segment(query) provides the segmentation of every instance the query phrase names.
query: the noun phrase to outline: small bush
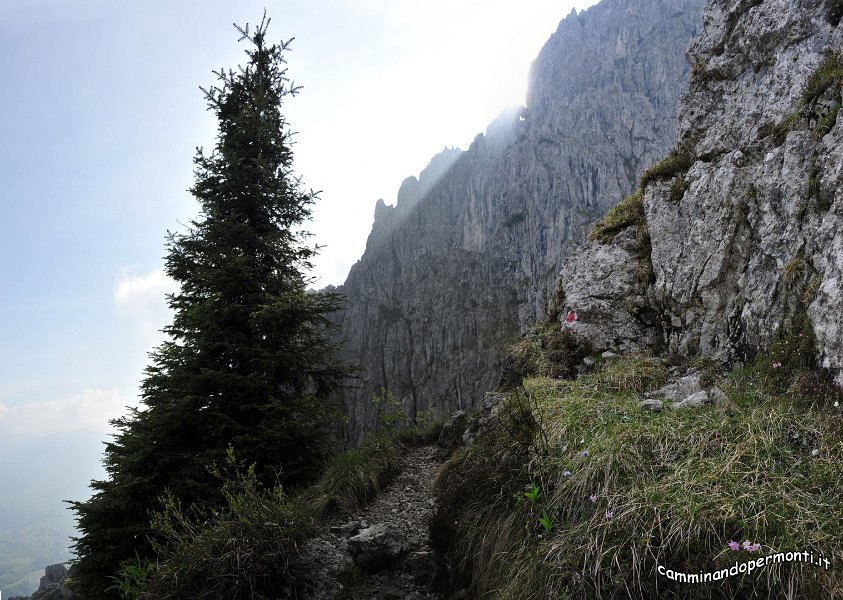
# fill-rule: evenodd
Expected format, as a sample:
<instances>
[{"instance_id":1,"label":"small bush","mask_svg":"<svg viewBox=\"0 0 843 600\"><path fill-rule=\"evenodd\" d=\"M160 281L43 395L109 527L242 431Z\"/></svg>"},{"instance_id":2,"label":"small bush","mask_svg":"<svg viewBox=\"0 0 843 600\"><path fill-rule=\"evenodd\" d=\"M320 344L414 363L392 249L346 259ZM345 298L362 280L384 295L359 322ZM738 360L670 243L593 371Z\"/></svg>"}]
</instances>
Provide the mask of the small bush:
<instances>
[{"instance_id":1,"label":"small bush","mask_svg":"<svg viewBox=\"0 0 843 600\"><path fill-rule=\"evenodd\" d=\"M214 467L211 472L221 481L226 506L219 510L185 509L171 496L165 497L162 510L153 516L152 525L159 538L153 544L159 562L151 576L143 598L150 600L220 598L236 600L274 598L279 596L295 582L290 567L298 544L314 532L312 516L306 505L287 496L280 485L272 489L262 488L256 478L254 465L244 472L235 460L233 451L229 449L225 470Z\"/></svg>"},{"instance_id":2,"label":"small bush","mask_svg":"<svg viewBox=\"0 0 843 600\"><path fill-rule=\"evenodd\" d=\"M390 482L399 469L400 448L394 437L382 433L369 436L360 447L349 450L332 458L323 474L316 483L303 493L303 497L314 509L317 514L325 516L332 514L348 515L357 512L376 494Z\"/></svg>"},{"instance_id":3,"label":"small bush","mask_svg":"<svg viewBox=\"0 0 843 600\"><path fill-rule=\"evenodd\" d=\"M843 75L839 61L839 53L830 53L816 70L809 78L803 91L802 100L805 105L821 96L832 84L839 86Z\"/></svg>"},{"instance_id":4,"label":"small bush","mask_svg":"<svg viewBox=\"0 0 843 600\"><path fill-rule=\"evenodd\" d=\"M801 298L801 301L805 307L809 306L813 301L815 299L822 281L820 275L816 275L811 278L806 286Z\"/></svg>"},{"instance_id":5,"label":"small bush","mask_svg":"<svg viewBox=\"0 0 843 600\"><path fill-rule=\"evenodd\" d=\"M530 336L523 339L513 346L509 351L501 380L500 387L504 389L511 389L520 386L523 377L542 376L557 378L574 378L577 374L577 366L581 364L583 359L591 353L592 349L588 341L577 338L570 330L561 327L558 321L554 323L540 325L533 329Z\"/></svg>"},{"instance_id":6,"label":"small bush","mask_svg":"<svg viewBox=\"0 0 843 600\"><path fill-rule=\"evenodd\" d=\"M626 197L623 201L613 208L601 219L595 223L587 240L610 243L617 233L626 228L632 226L639 228L646 228L646 223L643 200L643 193L640 188L633 193Z\"/></svg>"},{"instance_id":7,"label":"small bush","mask_svg":"<svg viewBox=\"0 0 843 600\"><path fill-rule=\"evenodd\" d=\"M785 393L793 382L797 375L806 372L815 371L817 367L816 360L817 353L816 346L816 338L810 321L807 316L803 315L795 319L790 329L771 344L767 352L758 356L754 365L760 381L768 393Z\"/></svg>"},{"instance_id":8,"label":"small bush","mask_svg":"<svg viewBox=\"0 0 843 600\"><path fill-rule=\"evenodd\" d=\"M676 178L671 185L669 193L669 201L675 203L679 202L683 197L689 186L688 182L683 178Z\"/></svg>"},{"instance_id":9,"label":"small bush","mask_svg":"<svg viewBox=\"0 0 843 600\"><path fill-rule=\"evenodd\" d=\"M840 102L835 102L827 114L822 116L817 122L814 132L815 139L819 140L829 133L836 123L838 114L841 107L842 106Z\"/></svg>"},{"instance_id":10,"label":"small bush","mask_svg":"<svg viewBox=\"0 0 843 600\"><path fill-rule=\"evenodd\" d=\"M683 150L675 149L666 157L653 165L645 171L640 180L639 186L641 190L645 190L648 184L658 179L668 179L685 172L693 165L694 157L690 152Z\"/></svg>"},{"instance_id":11,"label":"small bush","mask_svg":"<svg viewBox=\"0 0 843 600\"><path fill-rule=\"evenodd\" d=\"M142 597L147 587L148 581L154 572L156 564L146 559L143 559L136 553L135 559L123 563L118 575L108 578L115 583L105 591L116 591L123 600L137 600Z\"/></svg>"},{"instance_id":12,"label":"small bush","mask_svg":"<svg viewBox=\"0 0 843 600\"><path fill-rule=\"evenodd\" d=\"M791 285L795 283L802 274L806 267L804 258L800 255L788 261L784 266L782 274L782 278L787 285Z\"/></svg>"}]
</instances>

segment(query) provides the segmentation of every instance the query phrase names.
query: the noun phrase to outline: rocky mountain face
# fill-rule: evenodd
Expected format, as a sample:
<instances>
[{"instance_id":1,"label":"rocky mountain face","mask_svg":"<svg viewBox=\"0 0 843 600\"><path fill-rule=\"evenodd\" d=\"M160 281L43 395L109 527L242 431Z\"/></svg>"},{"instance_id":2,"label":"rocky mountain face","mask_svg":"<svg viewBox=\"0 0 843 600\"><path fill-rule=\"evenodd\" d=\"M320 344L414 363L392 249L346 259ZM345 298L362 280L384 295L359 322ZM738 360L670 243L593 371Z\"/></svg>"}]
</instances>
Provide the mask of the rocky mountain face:
<instances>
[{"instance_id":1,"label":"rocky mountain face","mask_svg":"<svg viewBox=\"0 0 843 600\"><path fill-rule=\"evenodd\" d=\"M689 93L680 100L677 149L644 187L642 219L610 239L596 239L574 256L561 274L569 306L578 312L577 329L606 347L643 347L659 342L680 355L712 355L727 363L744 362L779 336L804 329L804 335L815 335L819 363L840 375L843 364L843 128L836 118L841 102L842 3L838 0L710 0L704 12L704 29L687 51L692 67ZM630 246L630 241L642 227L650 234L647 243ZM591 274L598 268L611 276L598 282ZM642 271L653 276L637 277Z\"/></svg>"},{"instance_id":2,"label":"rocky mountain face","mask_svg":"<svg viewBox=\"0 0 843 600\"><path fill-rule=\"evenodd\" d=\"M564 18L532 66L526 107L504 113L463 152L448 149L436 157L417 179L411 177L402 185L395 207L377 202L374 225L364 254L339 290L348 298L347 309L337 315L348 358L363 365L362 377L346 398L350 416L347 434L352 441L375 426L378 418L370 399L381 386L392 392L412 419L431 407L438 414L473 406L497 381L504 351L525 327L542 316L554 294L558 271L568 253L583 242L591 223L632 190L643 169L667 151L676 140L676 101L687 88L689 67L683 52L701 25L702 0L603 0L599 5Z\"/></svg>"}]
</instances>

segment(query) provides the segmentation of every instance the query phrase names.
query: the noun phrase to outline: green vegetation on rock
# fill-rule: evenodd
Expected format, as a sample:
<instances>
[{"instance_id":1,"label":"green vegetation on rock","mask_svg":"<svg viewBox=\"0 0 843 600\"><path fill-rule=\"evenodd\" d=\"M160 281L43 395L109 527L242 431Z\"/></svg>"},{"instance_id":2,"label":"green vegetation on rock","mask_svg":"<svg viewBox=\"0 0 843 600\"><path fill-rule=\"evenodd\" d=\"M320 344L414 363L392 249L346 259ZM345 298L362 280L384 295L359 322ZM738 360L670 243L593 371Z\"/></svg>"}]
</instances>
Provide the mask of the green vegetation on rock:
<instances>
[{"instance_id":1,"label":"green vegetation on rock","mask_svg":"<svg viewBox=\"0 0 843 600\"><path fill-rule=\"evenodd\" d=\"M633 225L640 229L647 227L644 212L643 193L640 187L614 207L610 209L604 217L595 223L588 237L589 241L599 241L605 243L610 242L618 232Z\"/></svg>"}]
</instances>

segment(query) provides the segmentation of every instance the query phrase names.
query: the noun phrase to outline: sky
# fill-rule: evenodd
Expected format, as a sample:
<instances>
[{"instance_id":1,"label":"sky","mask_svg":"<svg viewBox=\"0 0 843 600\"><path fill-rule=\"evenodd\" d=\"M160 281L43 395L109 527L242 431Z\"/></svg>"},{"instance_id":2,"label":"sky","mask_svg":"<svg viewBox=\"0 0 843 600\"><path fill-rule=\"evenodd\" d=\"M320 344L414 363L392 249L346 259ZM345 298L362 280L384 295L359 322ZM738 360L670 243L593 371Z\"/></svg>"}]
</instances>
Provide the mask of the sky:
<instances>
[{"instance_id":1,"label":"sky","mask_svg":"<svg viewBox=\"0 0 843 600\"><path fill-rule=\"evenodd\" d=\"M268 34L276 40L295 38L287 55L289 76L301 89L282 109L296 134L295 169L307 187L322 191L309 226L314 242L324 246L312 272L315 287L341 283L364 249L377 198L392 204L402 180L424 169L431 157L446 147L465 147L505 108L524 103L529 64L566 14L595 4L595 0L281 0L144 0L138 3L108 0L1 0L0 9L0 319L0 436L21 438L84 429L108 433L109 421L137 403L137 391L150 350L163 339L159 331L171 319L163 295L175 287L162 271L167 230L183 231L183 224L198 215L198 206L190 195L196 147L212 148L216 123L198 87L214 84L213 70L243 64L245 49L231 23L257 23L265 7L272 21Z\"/></svg>"}]
</instances>

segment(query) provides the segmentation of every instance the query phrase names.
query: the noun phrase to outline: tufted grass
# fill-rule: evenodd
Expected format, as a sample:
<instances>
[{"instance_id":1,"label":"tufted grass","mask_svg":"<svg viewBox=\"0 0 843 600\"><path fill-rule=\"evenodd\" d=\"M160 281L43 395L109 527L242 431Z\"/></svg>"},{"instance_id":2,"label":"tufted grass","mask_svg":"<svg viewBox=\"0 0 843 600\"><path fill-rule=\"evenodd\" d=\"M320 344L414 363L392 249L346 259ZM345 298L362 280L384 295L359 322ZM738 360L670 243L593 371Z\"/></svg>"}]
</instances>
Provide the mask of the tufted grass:
<instances>
[{"instance_id":1,"label":"tufted grass","mask_svg":"<svg viewBox=\"0 0 843 600\"><path fill-rule=\"evenodd\" d=\"M840 58L839 53L829 53L821 64L810 76L803 91L802 98L803 103L807 104L821 95L831 86L836 84L838 87L843 77L843 71L841 71Z\"/></svg>"},{"instance_id":2,"label":"tufted grass","mask_svg":"<svg viewBox=\"0 0 843 600\"><path fill-rule=\"evenodd\" d=\"M373 497L391 481L398 471L401 448L394 436L379 434L367 438L361 446L347 451L334 457L318 481L303 492L303 496L318 514L325 516L332 514L349 515L358 511Z\"/></svg>"},{"instance_id":3,"label":"tufted grass","mask_svg":"<svg viewBox=\"0 0 843 600\"><path fill-rule=\"evenodd\" d=\"M606 364L606 370L572 381L535 378L523 382L533 423L543 424L542 431L535 430L528 450L508 432L506 411L499 429L449 461L437 484L441 505L438 523L451 523L449 551L471 574L470 585L478 598L523 598L526 589L534 598L747 598L837 598L843 591L843 482L843 412L831 400L796 402L786 394L771 393L754 368L737 372L719 384L731 400L725 407L655 413L639 409L640 390L662 383L666 366L657 359L635 357ZM768 565L747 576L736 576L715 584L677 584L658 574L657 566L689 573L709 572L780 551L805 551L830 559L833 569L797 564ZM555 523L549 536L536 523L537 508L524 499L523 489L534 482L543 490L542 508ZM728 549L729 540L758 542L762 549L756 554Z\"/></svg>"},{"instance_id":4,"label":"tufted grass","mask_svg":"<svg viewBox=\"0 0 843 600\"><path fill-rule=\"evenodd\" d=\"M690 152L680 149L674 149L664 158L647 169L641 177L639 187L643 190L652 182L658 179L668 179L680 174L685 173L692 165L694 161L694 157Z\"/></svg>"},{"instance_id":5,"label":"tufted grass","mask_svg":"<svg viewBox=\"0 0 843 600\"><path fill-rule=\"evenodd\" d=\"M587 240L608 243L622 230L630 226L635 226L639 228L646 228L643 200L643 192L639 188L614 207L601 219L595 223Z\"/></svg>"}]
</instances>

